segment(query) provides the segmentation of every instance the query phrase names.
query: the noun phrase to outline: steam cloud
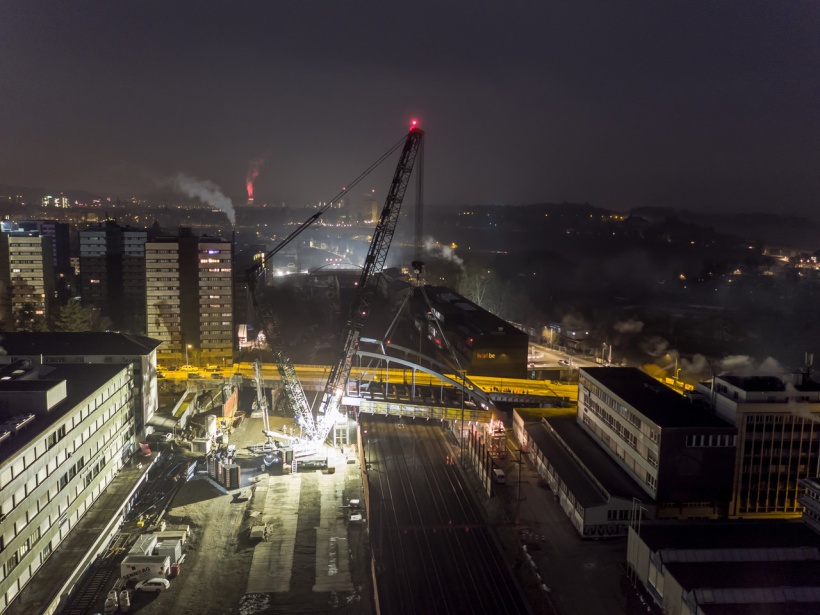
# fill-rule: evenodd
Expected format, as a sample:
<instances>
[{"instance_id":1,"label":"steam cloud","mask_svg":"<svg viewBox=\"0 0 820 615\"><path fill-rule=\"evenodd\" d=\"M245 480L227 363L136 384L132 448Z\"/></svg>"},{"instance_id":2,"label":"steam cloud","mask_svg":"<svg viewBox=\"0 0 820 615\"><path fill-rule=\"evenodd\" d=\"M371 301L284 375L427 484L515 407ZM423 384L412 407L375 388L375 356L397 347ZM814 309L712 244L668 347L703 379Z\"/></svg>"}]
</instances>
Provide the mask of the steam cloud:
<instances>
[{"instance_id":1,"label":"steam cloud","mask_svg":"<svg viewBox=\"0 0 820 615\"><path fill-rule=\"evenodd\" d=\"M696 354L689 359L681 357L679 361L679 366L684 374L695 380L707 380L713 375L731 375L740 377L759 376L768 376L781 377L787 372L780 363L771 357L767 358L759 364L751 356L741 355L729 355L717 361L709 361L704 355ZM677 355L677 350L672 350L668 352L673 356Z\"/></svg>"},{"instance_id":2,"label":"steam cloud","mask_svg":"<svg viewBox=\"0 0 820 615\"><path fill-rule=\"evenodd\" d=\"M221 210L226 214L232 227L235 223L235 215L232 201L222 193L218 185L208 180L200 180L182 173L178 173L170 182L173 188L177 191L190 197L196 198L205 203Z\"/></svg>"},{"instance_id":3,"label":"steam cloud","mask_svg":"<svg viewBox=\"0 0 820 615\"><path fill-rule=\"evenodd\" d=\"M758 366L751 357L743 355L731 355L726 357L719 362L719 367L722 373L740 376L779 376L784 375L785 371L778 361L770 357L767 358Z\"/></svg>"},{"instance_id":4,"label":"steam cloud","mask_svg":"<svg viewBox=\"0 0 820 615\"><path fill-rule=\"evenodd\" d=\"M642 342L641 346L642 350L652 357L661 357L667 353L669 348L669 342L660 336L652 336Z\"/></svg>"},{"instance_id":5,"label":"steam cloud","mask_svg":"<svg viewBox=\"0 0 820 615\"><path fill-rule=\"evenodd\" d=\"M260 167L264 162L264 158L254 158L249 162L249 166L246 178L246 187L249 201L252 201L254 197L254 182L260 172Z\"/></svg>"},{"instance_id":6,"label":"steam cloud","mask_svg":"<svg viewBox=\"0 0 820 615\"><path fill-rule=\"evenodd\" d=\"M644 323L638 320L629 318L629 320L616 322L613 327L617 332L622 333L640 333L643 329Z\"/></svg>"},{"instance_id":7,"label":"steam cloud","mask_svg":"<svg viewBox=\"0 0 820 615\"><path fill-rule=\"evenodd\" d=\"M590 325L579 313L573 312L572 313L568 313L563 316L560 321L563 327L572 330L590 330Z\"/></svg>"},{"instance_id":8,"label":"steam cloud","mask_svg":"<svg viewBox=\"0 0 820 615\"><path fill-rule=\"evenodd\" d=\"M459 257L451 247L442 245L430 236L425 236L423 240L423 246L424 250L434 256L454 264L460 268L463 268L464 261Z\"/></svg>"}]
</instances>

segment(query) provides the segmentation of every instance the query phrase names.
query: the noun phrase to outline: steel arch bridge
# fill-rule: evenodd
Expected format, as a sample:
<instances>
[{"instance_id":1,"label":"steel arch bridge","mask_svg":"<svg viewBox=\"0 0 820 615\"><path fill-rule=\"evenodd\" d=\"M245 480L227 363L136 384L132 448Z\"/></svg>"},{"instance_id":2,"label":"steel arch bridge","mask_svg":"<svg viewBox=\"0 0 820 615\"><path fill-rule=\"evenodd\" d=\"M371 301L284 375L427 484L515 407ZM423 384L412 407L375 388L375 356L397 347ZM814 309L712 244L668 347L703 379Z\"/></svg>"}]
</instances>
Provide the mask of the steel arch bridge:
<instances>
[{"instance_id":1,"label":"steel arch bridge","mask_svg":"<svg viewBox=\"0 0 820 615\"><path fill-rule=\"evenodd\" d=\"M354 365L342 404L357 407L359 412L387 415L489 423L496 409L490 397L467 377L465 372L461 371L454 374L451 367L409 348L369 338L360 338Z\"/></svg>"}]
</instances>

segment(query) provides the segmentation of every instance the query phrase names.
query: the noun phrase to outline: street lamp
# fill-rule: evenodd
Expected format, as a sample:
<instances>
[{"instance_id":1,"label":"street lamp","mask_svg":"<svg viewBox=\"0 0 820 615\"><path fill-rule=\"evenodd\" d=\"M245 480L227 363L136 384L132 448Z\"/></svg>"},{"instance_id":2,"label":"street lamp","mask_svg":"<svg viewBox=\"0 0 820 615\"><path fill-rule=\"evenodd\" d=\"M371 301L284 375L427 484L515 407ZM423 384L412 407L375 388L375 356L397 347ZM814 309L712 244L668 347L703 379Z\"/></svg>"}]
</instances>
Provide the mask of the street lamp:
<instances>
[{"instance_id":1,"label":"street lamp","mask_svg":"<svg viewBox=\"0 0 820 615\"><path fill-rule=\"evenodd\" d=\"M188 366L189 366L188 355L188 349L193 347L192 346L191 344L186 344L185 349L185 365Z\"/></svg>"}]
</instances>

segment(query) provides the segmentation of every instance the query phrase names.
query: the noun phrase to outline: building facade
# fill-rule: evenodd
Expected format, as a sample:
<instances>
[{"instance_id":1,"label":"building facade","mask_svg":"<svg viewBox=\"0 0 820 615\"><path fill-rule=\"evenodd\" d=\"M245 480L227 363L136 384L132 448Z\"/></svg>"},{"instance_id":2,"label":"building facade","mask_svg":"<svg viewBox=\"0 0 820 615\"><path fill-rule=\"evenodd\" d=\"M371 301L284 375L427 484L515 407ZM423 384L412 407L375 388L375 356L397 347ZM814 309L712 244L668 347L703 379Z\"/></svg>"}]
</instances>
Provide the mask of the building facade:
<instances>
[{"instance_id":1,"label":"building facade","mask_svg":"<svg viewBox=\"0 0 820 615\"><path fill-rule=\"evenodd\" d=\"M820 572L820 538L801 524L782 521L742 521L675 524L671 523L644 523L637 521L630 526L627 549L628 576L633 583L638 582L644 586L660 612L668 615L755 614L809 615L820 612L820 593L817 589L817 579Z\"/></svg>"},{"instance_id":2,"label":"building facade","mask_svg":"<svg viewBox=\"0 0 820 615\"><path fill-rule=\"evenodd\" d=\"M124 464L126 452L134 442L133 384L129 365L28 365L18 362L0 369L0 473L0 612L4 612L67 536Z\"/></svg>"},{"instance_id":3,"label":"building facade","mask_svg":"<svg viewBox=\"0 0 820 615\"><path fill-rule=\"evenodd\" d=\"M800 484L801 479L817 476L820 469L820 384L813 381L804 373L780 376L715 376L711 382L698 384L695 391L720 417L736 426L738 434L730 516L740 518L799 518L804 508L799 499L803 489Z\"/></svg>"},{"instance_id":4,"label":"building facade","mask_svg":"<svg viewBox=\"0 0 820 615\"><path fill-rule=\"evenodd\" d=\"M160 342L146 337L112 332L65 332L35 333L22 332L18 333L3 333L2 344L6 354L0 355L0 366L24 360L34 363L66 364L123 365L130 366L134 393L135 411L134 418L137 437L141 438L145 435L144 429L158 408L157 367L157 349Z\"/></svg>"},{"instance_id":5,"label":"building facade","mask_svg":"<svg viewBox=\"0 0 820 615\"><path fill-rule=\"evenodd\" d=\"M24 321L41 318L44 322L48 317L54 292L53 259L51 252L51 240L34 232L0 233L0 282L2 286L0 293L0 318L7 330L18 330L27 328L32 324Z\"/></svg>"},{"instance_id":6,"label":"building facade","mask_svg":"<svg viewBox=\"0 0 820 615\"><path fill-rule=\"evenodd\" d=\"M656 506L658 517L677 518L714 518L726 516L731 494L737 431L731 424L689 401L636 368L602 367L580 369L577 420L580 425L641 488Z\"/></svg>"},{"instance_id":7,"label":"building facade","mask_svg":"<svg viewBox=\"0 0 820 615\"><path fill-rule=\"evenodd\" d=\"M147 238L147 231L120 227L111 221L79 232L81 293L84 306L98 308L102 315L110 319L115 329L139 333L145 333L145 245Z\"/></svg>"},{"instance_id":8,"label":"building facade","mask_svg":"<svg viewBox=\"0 0 820 615\"><path fill-rule=\"evenodd\" d=\"M232 265L232 243L213 238L201 238L197 246L198 284L197 304L191 312L199 315L199 327L193 338L198 345L201 353L199 358L201 364L213 364L220 365L231 362L233 354L233 288Z\"/></svg>"},{"instance_id":9,"label":"building facade","mask_svg":"<svg viewBox=\"0 0 820 615\"><path fill-rule=\"evenodd\" d=\"M147 335L162 342L159 351L159 360L164 363L189 363L222 365L233 360L233 310L232 243L218 238L194 236L181 229L180 237L160 238L145 245Z\"/></svg>"},{"instance_id":10,"label":"building facade","mask_svg":"<svg viewBox=\"0 0 820 615\"><path fill-rule=\"evenodd\" d=\"M26 232L35 232L50 239L52 245L53 267L56 274L66 273L71 270L70 259L70 227L69 223L50 220L28 220L17 223L18 230Z\"/></svg>"},{"instance_id":11,"label":"building facade","mask_svg":"<svg viewBox=\"0 0 820 615\"><path fill-rule=\"evenodd\" d=\"M804 508L802 519L805 524L817 533L820 533L820 481L816 476L815 478L801 479L798 484L803 488L803 492L799 497L799 502Z\"/></svg>"}]
</instances>

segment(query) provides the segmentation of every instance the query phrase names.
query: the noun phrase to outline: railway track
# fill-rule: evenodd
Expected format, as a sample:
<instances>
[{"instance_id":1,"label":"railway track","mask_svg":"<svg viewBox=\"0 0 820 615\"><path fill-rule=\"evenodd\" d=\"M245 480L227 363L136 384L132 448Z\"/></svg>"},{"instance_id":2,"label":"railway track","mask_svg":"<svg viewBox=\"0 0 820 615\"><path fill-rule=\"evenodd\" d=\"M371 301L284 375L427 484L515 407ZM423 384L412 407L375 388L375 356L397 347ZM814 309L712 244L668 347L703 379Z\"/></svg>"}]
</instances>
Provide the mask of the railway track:
<instances>
[{"instance_id":1,"label":"railway track","mask_svg":"<svg viewBox=\"0 0 820 615\"><path fill-rule=\"evenodd\" d=\"M458 466L448 462L451 451L439 426L427 423L399 422L389 420L368 421L368 432L370 455L371 538L377 563L377 581L382 611L392 613L527 613L528 609L508 566L496 545L492 528L487 525Z\"/></svg>"}]
</instances>

